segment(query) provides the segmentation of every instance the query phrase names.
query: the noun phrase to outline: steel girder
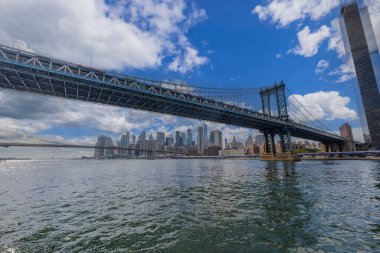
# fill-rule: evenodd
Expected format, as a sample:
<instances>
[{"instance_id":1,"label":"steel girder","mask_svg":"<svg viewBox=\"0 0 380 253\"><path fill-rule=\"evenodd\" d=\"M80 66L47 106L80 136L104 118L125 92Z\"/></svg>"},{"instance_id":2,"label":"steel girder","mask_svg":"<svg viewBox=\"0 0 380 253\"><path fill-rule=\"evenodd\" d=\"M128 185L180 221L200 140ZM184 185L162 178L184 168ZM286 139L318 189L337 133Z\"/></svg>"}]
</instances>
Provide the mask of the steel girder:
<instances>
[{"instance_id":1,"label":"steel girder","mask_svg":"<svg viewBox=\"0 0 380 253\"><path fill-rule=\"evenodd\" d=\"M168 83L157 82L149 80L119 75L58 60L6 47L0 45L0 88L43 95L53 96L67 99L111 105L155 112L234 125L262 130L272 130L276 132L280 129L293 129L292 136L324 142L339 142L343 140L340 136L282 119L283 118L263 114L258 112L198 96L192 92L191 87Z\"/></svg>"}]
</instances>

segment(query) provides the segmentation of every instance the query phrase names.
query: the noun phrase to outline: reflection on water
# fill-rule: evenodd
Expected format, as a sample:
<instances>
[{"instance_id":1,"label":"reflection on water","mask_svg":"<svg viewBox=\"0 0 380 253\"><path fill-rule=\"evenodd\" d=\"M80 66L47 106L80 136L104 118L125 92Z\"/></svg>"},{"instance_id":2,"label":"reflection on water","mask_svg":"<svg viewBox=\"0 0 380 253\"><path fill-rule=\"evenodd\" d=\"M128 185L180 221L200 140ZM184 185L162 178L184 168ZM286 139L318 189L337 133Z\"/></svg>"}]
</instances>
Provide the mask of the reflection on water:
<instances>
[{"instance_id":1,"label":"reflection on water","mask_svg":"<svg viewBox=\"0 0 380 253\"><path fill-rule=\"evenodd\" d=\"M0 164L0 252L110 252L114 251L141 252L355 252L376 252L380 242L380 163L367 161L311 162L296 163L222 160L174 160L132 161L32 161Z\"/></svg>"},{"instance_id":2,"label":"reflection on water","mask_svg":"<svg viewBox=\"0 0 380 253\"><path fill-rule=\"evenodd\" d=\"M310 211L313 207L313 200L309 198L302 191L299 186L299 178L295 167L295 163L286 162L280 163L273 162L268 164L266 171L266 193L263 202L265 217L265 236L262 240L275 241L278 248L292 249L306 245L314 245L317 241L315 235L308 230L309 225L317 226L317 224L310 224Z\"/></svg>"}]
</instances>

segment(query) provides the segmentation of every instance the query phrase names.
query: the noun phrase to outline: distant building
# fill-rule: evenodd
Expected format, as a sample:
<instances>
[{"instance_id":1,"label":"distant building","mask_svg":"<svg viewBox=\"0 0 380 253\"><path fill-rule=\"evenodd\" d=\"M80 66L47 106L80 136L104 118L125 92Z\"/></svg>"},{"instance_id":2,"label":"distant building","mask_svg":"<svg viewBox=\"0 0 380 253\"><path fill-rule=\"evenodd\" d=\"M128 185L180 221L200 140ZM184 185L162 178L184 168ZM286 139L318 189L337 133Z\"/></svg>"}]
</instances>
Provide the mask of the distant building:
<instances>
[{"instance_id":1,"label":"distant building","mask_svg":"<svg viewBox=\"0 0 380 253\"><path fill-rule=\"evenodd\" d=\"M139 156L144 155L144 154L142 150L144 149L144 143L147 141L143 140L145 141L137 141L136 145L135 146L136 150L135 151L135 156Z\"/></svg>"},{"instance_id":2,"label":"distant building","mask_svg":"<svg viewBox=\"0 0 380 253\"><path fill-rule=\"evenodd\" d=\"M210 133L209 142L210 146L213 146L215 141L214 139L214 135L212 130Z\"/></svg>"},{"instance_id":3,"label":"distant building","mask_svg":"<svg viewBox=\"0 0 380 253\"><path fill-rule=\"evenodd\" d=\"M198 154L198 150L197 147L194 146L190 146L186 148L186 152L188 156L196 156Z\"/></svg>"},{"instance_id":4,"label":"distant building","mask_svg":"<svg viewBox=\"0 0 380 253\"><path fill-rule=\"evenodd\" d=\"M220 130L214 130L210 132L210 145L211 147L214 146L220 147L221 149L223 148L223 144L222 133Z\"/></svg>"},{"instance_id":5,"label":"distant building","mask_svg":"<svg viewBox=\"0 0 380 253\"><path fill-rule=\"evenodd\" d=\"M219 146L211 146L205 149L203 149L203 155L206 156L218 156L219 154L220 149L221 151L221 147Z\"/></svg>"},{"instance_id":6,"label":"distant building","mask_svg":"<svg viewBox=\"0 0 380 253\"><path fill-rule=\"evenodd\" d=\"M107 136L102 135L100 136L99 136L96 144L95 153L94 157L97 159L110 158L114 157L114 153L115 147L113 144L112 138Z\"/></svg>"},{"instance_id":7,"label":"distant building","mask_svg":"<svg viewBox=\"0 0 380 253\"><path fill-rule=\"evenodd\" d=\"M209 144L208 133L207 125L205 122L203 125L203 148L207 148Z\"/></svg>"},{"instance_id":8,"label":"distant building","mask_svg":"<svg viewBox=\"0 0 380 253\"><path fill-rule=\"evenodd\" d=\"M249 155L253 155L255 152L255 147L253 139L251 135L249 135L247 139L245 144L248 156Z\"/></svg>"},{"instance_id":9,"label":"distant building","mask_svg":"<svg viewBox=\"0 0 380 253\"><path fill-rule=\"evenodd\" d=\"M181 142L181 146L186 146L187 144L186 132L181 132L181 139L180 137Z\"/></svg>"},{"instance_id":10,"label":"distant building","mask_svg":"<svg viewBox=\"0 0 380 253\"><path fill-rule=\"evenodd\" d=\"M347 123L344 123L340 128L340 135L345 139L345 143L344 148L346 151L352 151L356 150L355 143L353 135L351 126Z\"/></svg>"},{"instance_id":11,"label":"distant building","mask_svg":"<svg viewBox=\"0 0 380 253\"><path fill-rule=\"evenodd\" d=\"M162 145L165 144L165 133L163 132L157 132L157 138L156 138L158 145Z\"/></svg>"},{"instance_id":12,"label":"distant building","mask_svg":"<svg viewBox=\"0 0 380 253\"><path fill-rule=\"evenodd\" d=\"M219 156L242 156L246 155L244 153L244 149L240 149L234 150L230 149L232 150L220 150L219 152Z\"/></svg>"},{"instance_id":13,"label":"distant building","mask_svg":"<svg viewBox=\"0 0 380 253\"><path fill-rule=\"evenodd\" d=\"M312 147L312 143L311 145L310 141L305 140L304 143L304 148L309 149L313 148Z\"/></svg>"},{"instance_id":14,"label":"distant building","mask_svg":"<svg viewBox=\"0 0 380 253\"><path fill-rule=\"evenodd\" d=\"M151 141L154 140L152 132L149 136L149 140Z\"/></svg>"},{"instance_id":15,"label":"distant building","mask_svg":"<svg viewBox=\"0 0 380 253\"><path fill-rule=\"evenodd\" d=\"M102 136L98 136L98 139L96 145L94 158L98 159L104 158L104 149L107 137L108 136L100 135Z\"/></svg>"},{"instance_id":16,"label":"distant building","mask_svg":"<svg viewBox=\"0 0 380 253\"><path fill-rule=\"evenodd\" d=\"M170 136L166 137L166 145L169 147L174 147L174 138L171 134Z\"/></svg>"},{"instance_id":17,"label":"distant building","mask_svg":"<svg viewBox=\"0 0 380 253\"><path fill-rule=\"evenodd\" d=\"M175 134L175 147L180 147L181 145L181 135L180 131L176 131Z\"/></svg>"},{"instance_id":18,"label":"distant building","mask_svg":"<svg viewBox=\"0 0 380 253\"><path fill-rule=\"evenodd\" d=\"M145 129L138 137L138 141L141 142L145 141L146 139L146 134Z\"/></svg>"},{"instance_id":19,"label":"distant building","mask_svg":"<svg viewBox=\"0 0 380 253\"><path fill-rule=\"evenodd\" d=\"M351 140L350 141L354 140L354 139L351 126L347 123L344 123L340 128L340 135L347 140Z\"/></svg>"},{"instance_id":20,"label":"distant building","mask_svg":"<svg viewBox=\"0 0 380 253\"><path fill-rule=\"evenodd\" d=\"M106 137L105 146L104 157L107 158L112 158L114 155L114 145L111 137Z\"/></svg>"},{"instance_id":21,"label":"distant building","mask_svg":"<svg viewBox=\"0 0 380 253\"><path fill-rule=\"evenodd\" d=\"M202 126L198 127L198 135L197 142L198 152L199 154L203 154L204 142L203 144L204 138L204 130Z\"/></svg>"},{"instance_id":22,"label":"distant building","mask_svg":"<svg viewBox=\"0 0 380 253\"><path fill-rule=\"evenodd\" d=\"M153 152L154 151L156 150L156 140L149 140L145 142L144 148L145 150L149 150Z\"/></svg>"},{"instance_id":23,"label":"distant building","mask_svg":"<svg viewBox=\"0 0 380 253\"><path fill-rule=\"evenodd\" d=\"M130 135L130 134L127 130L126 134L121 137L119 147L120 148L119 155L123 157L125 157L128 153L128 151L124 148L128 148L130 144L130 139L129 141Z\"/></svg>"},{"instance_id":24,"label":"distant building","mask_svg":"<svg viewBox=\"0 0 380 253\"><path fill-rule=\"evenodd\" d=\"M264 145L265 143L265 136L262 134L258 134L260 135L256 135L255 138L254 144L257 146Z\"/></svg>"},{"instance_id":25,"label":"distant building","mask_svg":"<svg viewBox=\"0 0 380 253\"><path fill-rule=\"evenodd\" d=\"M132 144L136 144L136 135L133 135L132 138Z\"/></svg>"},{"instance_id":26,"label":"distant building","mask_svg":"<svg viewBox=\"0 0 380 253\"><path fill-rule=\"evenodd\" d=\"M190 146L192 145L193 139L192 133L192 129L188 128L190 129L187 129L187 145Z\"/></svg>"},{"instance_id":27,"label":"distant building","mask_svg":"<svg viewBox=\"0 0 380 253\"><path fill-rule=\"evenodd\" d=\"M233 141L229 144L228 145L228 149L230 149L235 150L244 148L243 144L241 142L237 142L235 136L233 136Z\"/></svg>"}]
</instances>

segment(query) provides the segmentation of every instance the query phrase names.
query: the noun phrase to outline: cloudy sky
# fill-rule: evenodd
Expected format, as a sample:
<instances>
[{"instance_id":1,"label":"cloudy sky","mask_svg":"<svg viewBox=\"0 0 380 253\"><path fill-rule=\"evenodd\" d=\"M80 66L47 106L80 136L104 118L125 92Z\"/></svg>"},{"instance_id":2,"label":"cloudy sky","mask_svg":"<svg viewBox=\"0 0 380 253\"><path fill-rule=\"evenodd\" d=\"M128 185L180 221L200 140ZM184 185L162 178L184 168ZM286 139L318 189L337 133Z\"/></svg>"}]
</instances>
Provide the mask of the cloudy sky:
<instances>
[{"instance_id":1,"label":"cloudy sky","mask_svg":"<svg viewBox=\"0 0 380 253\"><path fill-rule=\"evenodd\" d=\"M342 123L348 122L353 126L356 137L361 138L354 91L355 79L351 63L346 59L338 23L340 0L239 0L235 1L135 0L0 0L0 43L77 63L156 80L181 81L194 85L210 87L237 87L246 88L267 86L283 79L296 99L304 104L307 110L313 112L313 116L331 129L337 131ZM0 141L66 142L94 144L98 135L105 134L117 139L127 130L137 134L144 130L151 132L162 130L172 133L176 130L183 131L189 127L195 129L202 122L171 116L44 97L0 91ZM209 129L218 128L223 130L225 136L231 140L233 134L242 141L253 131L209 122ZM368 6L376 35L380 42L380 0L364 0Z\"/></svg>"}]
</instances>

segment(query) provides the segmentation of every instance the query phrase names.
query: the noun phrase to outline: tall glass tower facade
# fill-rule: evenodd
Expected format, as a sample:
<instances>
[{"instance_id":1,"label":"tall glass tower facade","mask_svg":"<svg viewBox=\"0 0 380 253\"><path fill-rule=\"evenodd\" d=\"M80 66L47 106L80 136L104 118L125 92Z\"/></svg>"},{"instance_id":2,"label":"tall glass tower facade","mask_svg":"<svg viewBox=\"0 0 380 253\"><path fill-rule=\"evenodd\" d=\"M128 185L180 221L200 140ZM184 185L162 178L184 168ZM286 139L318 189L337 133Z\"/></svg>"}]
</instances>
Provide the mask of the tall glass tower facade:
<instances>
[{"instance_id":1,"label":"tall glass tower facade","mask_svg":"<svg viewBox=\"0 0 380 253\"><path fill-rule=\"evenodd\" d=\"M362 124L363 132L365 141L372 144L373 149L380 149L380 65L380 57L368 10L366 7L359 8L357 2L352 2L341 7L341 20L340 24L343 38L347 54L353 61L355 68L358 84L357 100L359 113Z\"/></svg>"}]
</instances>

